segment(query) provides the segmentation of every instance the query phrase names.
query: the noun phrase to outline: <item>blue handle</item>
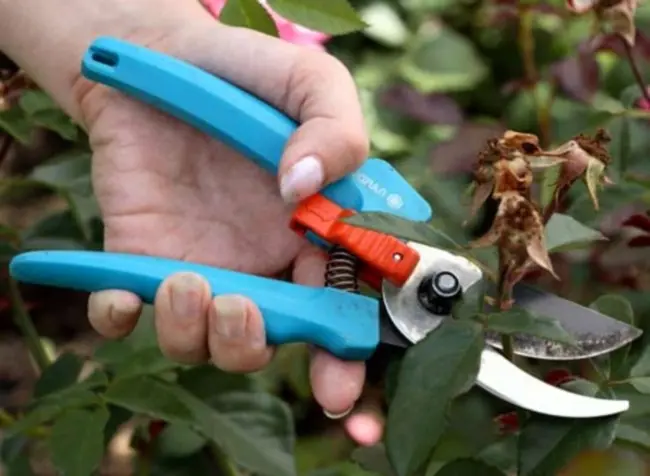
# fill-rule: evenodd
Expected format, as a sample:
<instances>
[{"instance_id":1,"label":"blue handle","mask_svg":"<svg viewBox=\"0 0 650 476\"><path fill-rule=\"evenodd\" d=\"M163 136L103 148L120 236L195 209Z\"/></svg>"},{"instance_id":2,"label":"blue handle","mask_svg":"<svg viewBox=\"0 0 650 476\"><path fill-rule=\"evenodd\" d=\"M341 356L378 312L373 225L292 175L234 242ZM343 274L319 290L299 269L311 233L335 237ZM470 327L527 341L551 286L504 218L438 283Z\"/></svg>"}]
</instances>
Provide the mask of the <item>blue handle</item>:
<instances>
[{"instance_id":1,"label":"blue handle","mask_svg":"<svg viewBox=\"0 0 650 476\"><path fill-rule=\"evenodd\" d=\"M159 287L170 274L183 271L195 272L206 278L210 284L213 295L228 294L243 294L253 300L261 310L269 343L275 345L294 342L307 342L323 348L342 359L353 360L365 360L371 356L379 342L379 305L376 299L331 288L308 287L187 262L147 256L87 251L34 251L18 255L10 262L10 273L16 280L28 283L73 289L88 292L112 289L126 290L136 294L146 303L152 303Z\"/></svg>"},{"instance_id":2,"label":"blue handle","mask_svg":"<svg viewBox=\"0 0 650 476\"><path fill-rule=\"evenodd\" d=\"M94 41L82 59L82 74L88 79L109 86L168 113L232 147L271 173L277 174L279 163L286 144L298 126L294 121L258 98L221 79L185 62L149 49L114 38L103 37ZM391 213L415 221L428 221L432 214L430 206L392 166L383 160L370 158L357 172L330 185L321 193L342 207L362 212L374 211Z\"/></svg>"}]
</instances>

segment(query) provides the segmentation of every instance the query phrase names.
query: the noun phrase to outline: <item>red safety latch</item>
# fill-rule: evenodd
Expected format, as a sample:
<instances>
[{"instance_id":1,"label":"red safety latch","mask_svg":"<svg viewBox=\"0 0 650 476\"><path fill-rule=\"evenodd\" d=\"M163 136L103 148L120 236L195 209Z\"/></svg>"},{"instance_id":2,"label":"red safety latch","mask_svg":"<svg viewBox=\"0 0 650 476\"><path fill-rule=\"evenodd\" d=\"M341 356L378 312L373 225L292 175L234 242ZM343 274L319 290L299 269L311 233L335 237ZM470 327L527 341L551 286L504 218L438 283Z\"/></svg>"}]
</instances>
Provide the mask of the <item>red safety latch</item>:
<instances>
[{"instance_id":1,"label":"red safety latch","mask_svg":"<svg viewBox=\"0 0 650 476\"><path fill-rule=\"evenodd\" d=\"M419 254L400 240L392 236L375 231L357 227L341 221L340 219L354 215L354 211L343 208L318 193L301 202L293 214L290 225L293 230L302 235L309 231L333 245L339 245L357 257L365 266L361 270L361 278L376 289L380 289L382 277L388 280L393 284L401 287L411 275L420 258Z\"/></svg>"}]
</instances>

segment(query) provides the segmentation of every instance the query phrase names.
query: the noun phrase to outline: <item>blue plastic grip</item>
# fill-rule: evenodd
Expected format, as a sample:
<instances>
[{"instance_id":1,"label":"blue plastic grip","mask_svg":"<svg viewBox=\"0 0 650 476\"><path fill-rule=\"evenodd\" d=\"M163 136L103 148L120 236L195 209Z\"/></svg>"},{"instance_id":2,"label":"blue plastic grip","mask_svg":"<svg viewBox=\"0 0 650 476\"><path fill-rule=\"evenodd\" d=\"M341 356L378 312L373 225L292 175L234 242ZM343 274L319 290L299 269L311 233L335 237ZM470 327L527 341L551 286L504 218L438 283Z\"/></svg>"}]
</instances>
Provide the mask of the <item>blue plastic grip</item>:
<instances>
[{"instance_id":1,"label":"blue plastic grip","mask_svg":"<svg viewBox=\"0 0 650 476\"><path fill-rule=\"evenodd\" d=\"M82 59L82 74L88 79L111 87L166 112L230 146L270 172L276 174L284 148L297 127L296 122L260 99L228 82L185 62L141 46L110 37L102 37L95 40ZM432 214L430 206L390 164L377 158L370 158L354 173L325 188L322 192L326 197L343 207L361 212L376 211L391 213L415 221L428 221Z\"/></svg>"},{"instance_id":2,"label":"blue plastic grip","mask_svg":"<svg viewBox=\"0 0 650 476\"><path fill-rule=\"evenodd\" d=\"M294 342L307 342L323 348L342 359L351 360L365 360L373 354L379 342L379 305L376 299L331 288L309 287L181 261L138 255L85 251L33 251L16 256L10 263L10 274L18 281L90 292L112 289L120 289L135 293L146 303L153 303L157 290L165 278L174 273L184 271L196 272L206 278L211 287L213 295L228 294L244 294L255 302L263 314L268 343L275 345Z\"/></svg>"}]
</instances>

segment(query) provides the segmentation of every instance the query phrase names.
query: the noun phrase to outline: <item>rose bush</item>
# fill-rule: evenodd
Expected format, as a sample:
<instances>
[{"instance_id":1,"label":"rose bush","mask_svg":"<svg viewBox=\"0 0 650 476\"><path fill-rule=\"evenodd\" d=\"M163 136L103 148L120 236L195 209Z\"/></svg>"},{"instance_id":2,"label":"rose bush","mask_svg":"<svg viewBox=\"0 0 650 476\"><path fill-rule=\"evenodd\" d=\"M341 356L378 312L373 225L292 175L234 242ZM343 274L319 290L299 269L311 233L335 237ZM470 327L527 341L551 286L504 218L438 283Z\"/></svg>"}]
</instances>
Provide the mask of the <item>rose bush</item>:
<instances>
[{"instance_id":1,"label":"rose bush","mask_svg":"<svg viewBox=\"0 0 650 476\"><path fill-rule=\"evenodd\" d=\"M79 335L88 334L83 295L15 284L4 271L3 313L30 352L30 361L37 370L27 398L13 398L11 382L0 388L6 404L0 414L2 462L8 475L44 473L56 468L61 475L87 476L101 469L104 474L211 474L275 476L415 476L512 475L523 476L648 474L650 433L650 217L650 115L647 82L650 77L650 5L629 0L412 0L397 2L374 0L315 0L202 0L215 21L253 29L310 47L323 48L346 63L358 85L374 154L392 162L431 203L435 217L429 224L416 224L384 214L361 214L347 221L436 246L450 247L476 261L500 286L501 294L488 296L501 310L485 312L482 301L468 299L443 326L404 353L380 351L368 363L368 383L357 410L343 423L326 419L311 397L305 345L283 346L269 368L251 375L228 374L209 366L182 366L164 358L157 347L149 307L134 334L120 341L96 342L79 351ZM3 260L28 249L102 249L102 223L92 194L87 138L25 74L4 57L0 62L0 152ZM512 356L513 335L523 333L558 342L568 338L555 316L536 315L518 310L509 289L522 279L645 330L642 338L604 357L577 361L532 361ZM473 386L486 330L500 335L503 352L529 373L571 392L630 400L631 410L617 417L589 420L547 419L508 405Z\"/></svg>"}]
</instances>

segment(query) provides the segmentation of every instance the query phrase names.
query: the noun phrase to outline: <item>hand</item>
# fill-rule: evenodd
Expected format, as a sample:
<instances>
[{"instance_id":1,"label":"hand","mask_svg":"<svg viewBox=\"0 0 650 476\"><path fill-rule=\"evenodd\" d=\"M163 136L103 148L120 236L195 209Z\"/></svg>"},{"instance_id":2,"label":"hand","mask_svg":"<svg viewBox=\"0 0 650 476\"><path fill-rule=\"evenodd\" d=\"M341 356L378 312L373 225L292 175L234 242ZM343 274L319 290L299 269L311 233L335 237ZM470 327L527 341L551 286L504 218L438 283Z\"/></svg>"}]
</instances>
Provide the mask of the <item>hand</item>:
<instances>
[{"instance_id":1,"label":"hand","mask_svg":"<svg viewBox=\"0 0 650 476\"><path fill-rule=\"evenodd\" d=\"M287 205L318 191L322 186L357 168L367 156L368 146L355 87L346 69L329 55L304 49L245 30L220 27L200 11L190 29L138 32L133 40L186 60L246 88L303 123L284 152L279 181L229 149L188 126L124 96L80 79L75 86L76 96L93 149L93 182L105 224L105 246L107 250L163 256L270 276L291 267L294 282L317 286L323 285L324 257L287 228L291 207ZM166 279L155 300L156 328L161 348L172 359L186 363L199 363L208 359L224 370L240 372L256 371L268 363L274 351L266 345L263 321L256 305L243 296L219 296L211 300L209 284L196 274L182 273ZM315 398L330 415L346 415L361 394L365 371L363 363L343 362L322 351L314 350L310 376ZM97 331L110 338L123 337L133 330L142 305L137 296L118 290L92 294L89 303L89 319Z\"/></svg>"}]
</instances>

